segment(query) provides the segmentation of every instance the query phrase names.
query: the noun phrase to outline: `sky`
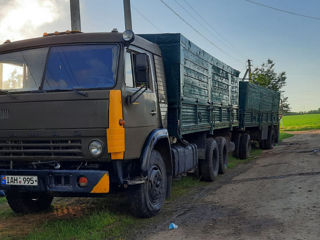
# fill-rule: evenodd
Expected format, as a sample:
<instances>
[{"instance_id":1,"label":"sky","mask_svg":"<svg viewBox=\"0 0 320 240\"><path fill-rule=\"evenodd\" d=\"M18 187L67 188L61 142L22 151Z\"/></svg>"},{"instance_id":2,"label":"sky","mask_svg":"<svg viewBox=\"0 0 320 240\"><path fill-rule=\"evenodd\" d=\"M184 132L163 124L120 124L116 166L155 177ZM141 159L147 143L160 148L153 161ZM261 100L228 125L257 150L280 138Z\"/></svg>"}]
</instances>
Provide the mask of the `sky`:
<instances>
[{"instance_id":1,"label":"sky","mask_svg":"<svg viewBox=\"0 0 320 240\"><path fill-rule=\"evenodd\" d=\"M276 65L276 71L280 72L285 71L287 75L287 85L284 90L293 111L306 111L320 108L320 20L310 19L287 14L252 4L245 0L162 0L179 14L188 24L184 22L167 8L160 0L131 0L133 28L135 33L163 33L168 32L181 33L207 52L231 66L241 71L241 78L245 72L247 59L252 59L254 68L259 66L268 59L272 59ZM8 39L12 41L27 38L41 36L43 32L64 31L71 28L70 23L69 0L0 0L0 43ZM123 5L123 0L80 0L82 32L97 32L110 31L115 28L122 32L124 30ZM320 0L254 0L274 7L320 18ZM201 17L195 13L193 9L200 13Z\"/></svg>"}]
</instances>

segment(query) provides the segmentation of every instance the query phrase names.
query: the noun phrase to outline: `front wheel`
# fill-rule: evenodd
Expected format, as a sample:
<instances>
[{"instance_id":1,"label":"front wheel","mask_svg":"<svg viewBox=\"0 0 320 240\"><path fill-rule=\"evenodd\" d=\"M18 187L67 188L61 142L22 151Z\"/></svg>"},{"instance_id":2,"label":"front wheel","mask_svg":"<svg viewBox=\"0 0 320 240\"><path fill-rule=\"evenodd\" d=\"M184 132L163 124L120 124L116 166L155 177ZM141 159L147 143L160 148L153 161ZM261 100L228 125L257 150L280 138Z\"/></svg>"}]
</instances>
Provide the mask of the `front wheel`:
<instances>
[{"instance_id":1,"label":"front wheel","mask_svg":"<svg viewBox=\"0 0 320 240\"><path fill-rule=\"evenodd\" d=\"M51 205L53 198L52 196L46 193L38 193L24 192L26 193L20 192L16 192L7 191L6 196L8 203L12 210L16 213L32 213L44 211L49 209Z\"/></svg>"},{"instance_id":2,"label":"front wheel","mask_svg":"<svg viewBox=\"0 0 320 240\"><path fill-rule=\"evenodd\" d=\"M133 214L138 217L147 218L151 217L157 214L160 210L165 200L167 191L167 176L165 164L161 155L157 150L153 150L151 154L148 171L148 176L146 182L142 184L135 186L131 191L131 199L130 197L131 205L131 209Z\"/></svg>"}]
</instances>

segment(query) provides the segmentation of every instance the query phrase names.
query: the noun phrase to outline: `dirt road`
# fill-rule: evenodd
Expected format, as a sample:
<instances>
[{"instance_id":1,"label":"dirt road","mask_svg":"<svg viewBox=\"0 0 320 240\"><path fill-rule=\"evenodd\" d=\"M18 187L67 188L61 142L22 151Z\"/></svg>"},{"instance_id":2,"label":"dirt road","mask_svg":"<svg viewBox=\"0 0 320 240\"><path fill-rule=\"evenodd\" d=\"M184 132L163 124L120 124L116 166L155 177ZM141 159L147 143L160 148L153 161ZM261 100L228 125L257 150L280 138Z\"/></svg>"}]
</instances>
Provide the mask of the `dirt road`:
<instances>
[{"instance_id":1,"label":"dirt road","mask_svg":"<svg viewBox=\"0 0 320 240\"><path fill-rule=\"evenodd\" d=\"M161 240L199 239L203 240L228 239L255 239L288 239L293 240L297 239L320 240L320 130L311 132L297 132L295 136L285 140L273 150L265 151L259 159L248 164L241 165L236 169L231 171L216 182L207 186L172 204L168 204L161 215L143 229L149 230L137 230L136 239ZM168 226L171 221L178 225L178 229L169 231Z\"/></svg>"}]
</instances>

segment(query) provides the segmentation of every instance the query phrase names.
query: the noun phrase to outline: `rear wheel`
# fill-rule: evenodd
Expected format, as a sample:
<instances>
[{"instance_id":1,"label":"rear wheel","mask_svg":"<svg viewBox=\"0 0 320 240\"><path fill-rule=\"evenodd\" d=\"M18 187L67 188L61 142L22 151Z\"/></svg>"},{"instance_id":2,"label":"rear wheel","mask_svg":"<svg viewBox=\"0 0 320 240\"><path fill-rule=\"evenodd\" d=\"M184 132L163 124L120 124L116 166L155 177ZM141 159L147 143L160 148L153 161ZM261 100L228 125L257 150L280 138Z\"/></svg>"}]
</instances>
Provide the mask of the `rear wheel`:
<instances>
[{"instance_id":1,"label":"rear wheel","mask_svg":"<svg viewBox=\"0 0 320 240\"><path fill-rule=\"evenodd\" d=\"M205 159L201 160L200 163L200 169L201 179L205 181L214 181L218 175L219 171L219 150L218 146L216 142L213 138L208 138L206 141Z\"/></svg>"},{"instance_id":2,"label":"rear wheel","mask_svg":"<svg viewBox=\"0 0 320 240\"><path fill-rule=\"evenodd\" d=\"M163 204L166 197L167 191L167 176L165 164L161 155L157 150L152 150L148 170L148 174L147 181L143 184L138 185L133 188L131 192L131 208L132 212L135 216L140 217L146 218L151 217L157 214L160 210Z\"/></svg>"},{"instance_id":3,"label":"rear wheel","mask_svg":"<svg viewBox=\"0 0 320 240\"><path fill-rule=\"evenodd\" d=\"M227 143L225 138L223 137L218 137L217 136L216 141L218 145L219 151L219 172L220 174L224 174L226 172L228 161L228 156Z\"/></svg>"},{"instance_id":4,"label":"rear wheel","mask_svg":"<svg viewBox=\"0 0 320 240\"><path fill-rule=\"evenodd\" d=\"M268 139L266 140L265 145L264 144L265 149L272 149L275 143L276 138L275 133L275 131L273 127L270 131L269 136L268 134Z\"/></svg>"},{"instance_id":5,"label":"rear wheel","mask_svg":"<svg viewBox=\"0 0 320 240\"><path fill-rule=\"evenodd\" d=\"M239 158L242 159L247 159L249 157L251 150L251 146L250 135L246 133L244 133L241 138L240 145L239 154Z\"/></svg>"},{"instance_id":6,"label":"rear wheel","mask_svg":"<svg viewBox=\"0 0 320 240\"><path fill-rule=\"evenodd\" d=\"M46 193L42 193L18 192L7 191L6 196L8 203L12 210L16 213L31 213L44 211L49 209L51 205L53 198L53 197Z\"/></svg>"},{"instance_id":7,"label":"rear wheel","mask_svg":"<svg viewBox=\"0 0 320 240\"><path fill-rule=\"evenodd\" d=\"M235 149L233 153L233 156L237 158L239 158L239 153L241 140L242 134L240 133L236 133L236 134L233 138L233 140L235 144Z\"/></svg>"}]
</instances>

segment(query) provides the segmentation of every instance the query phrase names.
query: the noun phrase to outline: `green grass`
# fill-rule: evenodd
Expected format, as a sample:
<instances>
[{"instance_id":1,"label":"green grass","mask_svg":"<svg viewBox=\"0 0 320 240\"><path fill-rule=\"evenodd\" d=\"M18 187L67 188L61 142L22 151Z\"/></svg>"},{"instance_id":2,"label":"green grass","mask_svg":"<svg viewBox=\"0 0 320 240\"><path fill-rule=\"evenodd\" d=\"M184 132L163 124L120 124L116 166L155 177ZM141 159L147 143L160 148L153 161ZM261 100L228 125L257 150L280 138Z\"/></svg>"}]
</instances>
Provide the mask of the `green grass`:
<instances>
[{"instance_id":1,"label":"green grass","mask_svg":"<svg viewBox=\"0 0 320 240\"><path fill-rule=\"evenodd\" d=\"M208 182L204 182L199 180L200 179L194 176L185 176L178 179L175 179L173 182L171 194L169 201L172 201L185 194L189 192L195 187L200 186L204 186L208 184Z\"/></svg>"},{"instance_id":2,"label":"green grass","mask_svg":"<svg viewBox=\"0 0 320 240\"><path fill-rule=\"evenodd\" d=\"M129 229L137 223L144 220L137 219L129 213L125 198L116 195L114 196L110 195L109 199L87 199L88 203L88 209L81 210L83 214L76 217L71 214L67 214L66 217L49 219L39 226L26 236L25 240L36 240L40 239L53 240L67 239L78 240L89 240L110 239L119 240L124 239Z\"/></svg>"},{"instance_id":3,"label":"green grass","mask_svg":"<svg viewBox=\"0 0 320 240\"><path fill-rule=\"evenodd\" d=\"M320 114L306 114L302 115L292 115L284 116L281 120L281 130L284 131L299 131L316 129L320 129Z\"/></svg>"},{"instance_id":4,"label":"green grass","mask_svg":"<svg viewBox=\"0 0 320 240\"><path fill-rule=\"evenodd\" d=\"M292 134L284 132L280 132L280 142L285 139L288 138L292 137L293 136L295 135L293 134Z\"/></svg>"},{"instance_id":5,"label":"green grass","mask_svg":"<svg viewBox=\"0 0 320 240\"><path fill-rule=\"evenodd\" d=\"M1 204L6 202L6 198L4 197L0 197L0 204Z\"/></svg>"},{"instance_id":6,"label":"green grass","mask_svg":"<svg viewBox=\"0 0 320 240\"><path fill-rule=\"evenodd\" d=\"M134 225L135 219L129 215L115 214L108 211L100 211L98 210L79 218L73 218L62 220L57 220L49 221L45 223L41 227L30 234L25 239L31 240L44 239L48 240L63 239L91 240L102 239L123 239L124 235L123 234L126 230L130 229L130 226Z\"/></svg>"},{"instance_id":7,"label":"green grass","mask_svg":"<svg viewBox=\"0 0 320 240\"><path fill-rule=\"evenodd\" d=\"M247 159L242 160L234 157L233 158L232 154L229 155L228 164L228 168L233 169L231 168L235 168L238 164L247 163L257 157L262 153L262 150L260 149L252 149L251 154L250 152L250 157Z\"/></svg>"}]
</instances>

